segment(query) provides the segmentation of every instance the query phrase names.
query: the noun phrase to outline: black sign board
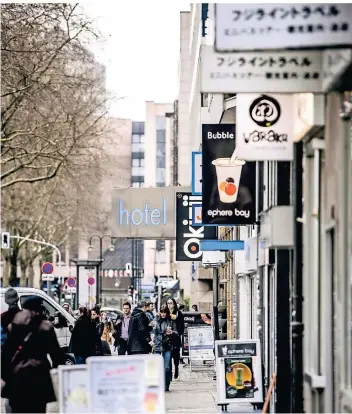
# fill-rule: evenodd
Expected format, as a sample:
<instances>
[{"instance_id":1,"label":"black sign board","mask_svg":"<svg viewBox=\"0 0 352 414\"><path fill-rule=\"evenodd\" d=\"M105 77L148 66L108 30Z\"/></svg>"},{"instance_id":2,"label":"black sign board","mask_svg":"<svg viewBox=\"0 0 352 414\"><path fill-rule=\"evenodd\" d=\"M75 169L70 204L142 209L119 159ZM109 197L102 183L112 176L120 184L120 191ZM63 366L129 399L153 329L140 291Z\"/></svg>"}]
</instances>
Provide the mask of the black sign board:
<instances>
[{"instance_id":1,"label":"black sign board","mask_svg":"<svg viewBox=\"0 0 352 414\"><path fill-rule=\"evenodd\" d=\"M247 343L243 342L243 343L234 344L234 343L223 344L219 344L217 345L218 349L218 357L253 357L257 355L257 344L253 342Z\"/></svg>"},{"instance_id":2,"label":"black sign board","mask_svg":"<svg viewBox=\"0 0 352 414\"><path fill-rule=\"evenodd\" d=\"M231 124L202 124L202 149L203 153L202 164L202 222L206 225L212 224L221 226L232 225L242 225L253 224L255 220L256 172L256 166L255 162L247 162L243 160L235 159L231 159L236 148L235 125Z\"/></svg>"},{"instance_id":3,"label":"black sign board","mask_svg":"<svg viewBox=\"0 0 352 414\"><path fill-rule=\"evenodd\" d=\"M202 261L202 253L200 250L200 240L205 239L217 239L216 227L212 226L209 227L199 226L192 227L192 205L199 204L203 201L201 196L195 196L190 192L176 192L176 261Z\"/></svg>"}]
</instances>

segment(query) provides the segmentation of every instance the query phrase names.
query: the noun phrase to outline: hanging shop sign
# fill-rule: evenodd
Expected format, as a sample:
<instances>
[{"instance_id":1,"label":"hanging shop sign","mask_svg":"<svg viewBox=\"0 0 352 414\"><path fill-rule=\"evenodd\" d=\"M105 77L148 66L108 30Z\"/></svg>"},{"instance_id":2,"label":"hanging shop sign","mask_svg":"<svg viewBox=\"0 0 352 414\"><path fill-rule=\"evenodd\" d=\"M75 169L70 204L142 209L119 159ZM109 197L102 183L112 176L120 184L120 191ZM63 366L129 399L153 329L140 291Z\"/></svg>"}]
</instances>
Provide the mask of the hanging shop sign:
<instances>
[{"instance_id":1,"label":"hanging shop sign","mask_svg":"<svg viewBox=\"0 0 352 414\"><path fill-rule=\"evenodd\" d=\"M247 161L289 161L293 160L294 124L294 97L290 94L265 95L259 94L238 94L236 97L237 122L236 127L236 148L238 157Z\"/></svg>"},{"instance_id":2,"label":"hanging shop sign","mask_svg":"<svg viewBox=\"0 0 352 414\"><path fill-rule=\"evenodd\" d=\"M202 220L204 225L211 224L220 226L233 225L242 225L253 224L255 221L255 209L256 167L255 163L247 162L237 157L235 152L236 146L236 138L235 125L231 124L202 124L202 148L203 152L202 171Z\"/></svg>"},{"instance_id":3,"label":"hanging shop sign","mask_svg":"<svg viewBox=\"0 0 352 414\"><path fill-rule=\"evenodd\" d=\"M236 403L248 402L249 403L259 403L263 402L263 395L262 372L260 344L259 340L226 340L215 342L217 391L217 404Z\"/></svg>"},{"instance_id":4,"label":"hanging shop sign","mask_svg":"<svg viewBox=\"0 0 352 414\"><path fill-rule=\"evenodd\" d=\"M154 354L152 355L134 355L123 357L92 357L87 359L88 371L89 409L89 413L122 413L126 414L133 413L152 413L161 414L165 413L164 370L164 363L161 355Z\"/></svg>"},{"instance_id":5,"label":"hanging shop sign","mask_svg":"<svg viewBox=\"0 0 352 414\"><path fill-rule=\"evenodd\" d=\"M202 152L192 152L192 195L201 195L202 193Z\"/></svg>"},{"instance_id":6,"label":"hanging shop sign","mask_svg":"<svg viewBox=\"0 0 352 414\"><path fill-rule=\"evenodd\" d=\"M185 327L184 332L181 338L181 344L182 342L181 350L181 354L182 358L188 358L189 356L188 330L189 327L200 326L211 326L211 314L206 313L190 312L183 312L184 319L184 323Z\"/></svg>"},{"instance_id":7,"label":"hanging shop sign","mask_svg":"<svg viewBox=\"0 0 352 414\"><path fill-rule=\"evenodd\" d=\"M251 51L293 48L297 49L326 47L335 46L348 47L352 45L352 4L345 3L323 4L283 4L266 4L262 3L252 4L223 3L215 5L215 47L217 51Z\"/></svg>"},{"instance_id":8,"label":"hanging shop sign","mask_svg":"<svg viewBox=\"0 0 352 414\"><path fill-rule=\"evenodd\" d=\"M334 88L335 84L348 68L352 62L352 49L338 49L336 50L328 50L324 51L323 58L323 91L327 92Z\"/></svg>"},{"instance_id":9,"label":"hanging shop sign","mask_svg":"<svg viewBox=\"0 0 352 414\"><path fill-rule=\"evenodd\" d=\"M213 330L212 326L205 325L201 326L188 327L188 334L189 354L191 362L198 361L210 361L214 360L214 337Z\"/></svg>"},{"instance_id":10,"label":"hanging shop sign","mask_svg":"<svg viewBox=\"0 0 352 414\"><path fill-rule=\"evenodd\" d=\"M192 221L193 204L199 204L202 200L202 196L194 196L189 192L178 192L176 195L176 261L202 261L202 252L200 248L200 241L205 238L215 239L217 237L216 232L216 228L212 227L208 227L193 226Z\"/></svg>"},{"instance_id":11,"label":"hanging shop sign","mask_svg":"<svg viewBox=\"0 0 352 414\"><path fill-rule=\"evenodd\" d=\"M178 187L162 187L115 189L112 192L112 233L113 237L126 238L151 239L175 239L176 235L175 216L175 194L179 191L190 191L190 187Z\"/></svg>"},{"instance_id":12,"label":"hanging shop sign","mask_svg":"<svg viewBox=\"0 0 352 414\"><path fill-rule=\"evenodd\" d=\"M201 64L200 68L201 84L201 93L255 93L259 92L282 93L317 92L322 92L322 65L323 55L321 51L274 52L230 53L217 53L211 45L201 45Z\"/></svg>"}]
</instances>

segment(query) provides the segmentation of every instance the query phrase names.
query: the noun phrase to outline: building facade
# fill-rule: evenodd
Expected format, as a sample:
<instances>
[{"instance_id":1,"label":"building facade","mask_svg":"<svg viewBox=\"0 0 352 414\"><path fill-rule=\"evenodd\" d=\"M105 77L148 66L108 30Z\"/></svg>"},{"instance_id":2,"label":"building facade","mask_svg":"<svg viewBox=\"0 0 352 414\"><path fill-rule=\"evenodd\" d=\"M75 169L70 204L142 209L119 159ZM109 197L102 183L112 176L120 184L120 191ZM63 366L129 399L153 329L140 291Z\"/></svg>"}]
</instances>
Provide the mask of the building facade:
<instances>
[{"instance_id":1,"label":"building facade","mask_svg":"<svg viewBox=\"0 0 352 414\"><path fill-rule=\"evenodd\" d=\"M200 291L202 284L206 283L213 301L217 301L219 313L226 315L227 323L219 324L227 338L247 339L255 338L261 341L265 387L267 391L272 375L276 373L278 379L270 403L270 412L352 412L352 241L352 186L351 120L352 96L345 90L351 90L351 65L344 75L336 78L335 91L324 95L302 94L294 96L297 102L295 157L293 162L257 161L256 178L256 224L252 226L219 227L218 237L224 240L243 240L245 245L245 251L227 251L227 263L205 281L200 278L201 266L187 263L178 264L188 281L192 303L200 303ZM190 186L190 153L201 149L201 124L236 123L236 95L200 94L199 51L202 45L214 45L214 5L191 4L191 11L181 13L181 47L179 111L179 183Z\"/></svg>"}]
</instances>

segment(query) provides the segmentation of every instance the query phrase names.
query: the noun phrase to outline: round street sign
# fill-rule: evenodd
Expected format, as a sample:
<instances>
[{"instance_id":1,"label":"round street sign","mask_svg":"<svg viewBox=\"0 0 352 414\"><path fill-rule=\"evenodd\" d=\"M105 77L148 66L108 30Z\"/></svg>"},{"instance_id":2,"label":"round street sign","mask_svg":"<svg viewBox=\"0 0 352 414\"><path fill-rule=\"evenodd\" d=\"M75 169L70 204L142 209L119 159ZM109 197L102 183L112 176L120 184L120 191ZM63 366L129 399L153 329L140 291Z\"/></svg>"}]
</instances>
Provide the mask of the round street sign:
<instances>
[{"instance_id":1,"label":"round street sign","mask_svg":"<svg viewBox=\"0 0 352 414\"><path fill-rule=\"evenodd\" d=\"M72 277L70 277L66 280L68 281L66 282L69 287L71 288L76 287L76 278Z\"/></svg>"},{"instance_id":2,"label":"round street sign","mask_svg":"<svg viewBox=\"0 0 352 414\"><path fill-rule=\"evenodd\" d=\"M54 271L54 267L52 263L50 262L47 262L43 263L41 267L42 273L47 274L52 274Z\"/></svg>"},{"instance_id":3,"label":"round street sign","mask_svg":"<svg viewBox=\"0 0 352 414\"><path fill-rule=\"evenodd\" d=\"M91 277L88 278L88 283L89 285L93 285L95 282L95 278Z\"/></svg>"}]
</instances>

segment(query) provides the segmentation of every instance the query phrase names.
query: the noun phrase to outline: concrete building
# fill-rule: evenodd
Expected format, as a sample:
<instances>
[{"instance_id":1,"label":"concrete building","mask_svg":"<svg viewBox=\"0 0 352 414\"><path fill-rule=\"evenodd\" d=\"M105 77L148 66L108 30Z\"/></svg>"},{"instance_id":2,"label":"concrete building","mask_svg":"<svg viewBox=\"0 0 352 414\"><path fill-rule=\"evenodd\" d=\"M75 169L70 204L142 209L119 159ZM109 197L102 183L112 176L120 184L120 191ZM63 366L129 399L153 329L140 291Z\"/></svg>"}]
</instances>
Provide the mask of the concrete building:
<instances>
[{"instance_id":1,"label":"concrete building","mask_svg":"<svg viewBox=\"0 0 352 414\"><path fill-rule=\"evenodd\" d=\"M145 137L145 165L146 165L144 177L145 187L161 187L170 185L171 181L172 164L170 163L172 146L171 142L173 134L173 123L171 115L174 111L173 104L166 104L147 101L146 106ZM154 276L161 277L170 277L172 260L171 253L171 241L167 240L157 240L144 240L144 283L150 283L154 282Z\"/></svg>"}]
</instances>

